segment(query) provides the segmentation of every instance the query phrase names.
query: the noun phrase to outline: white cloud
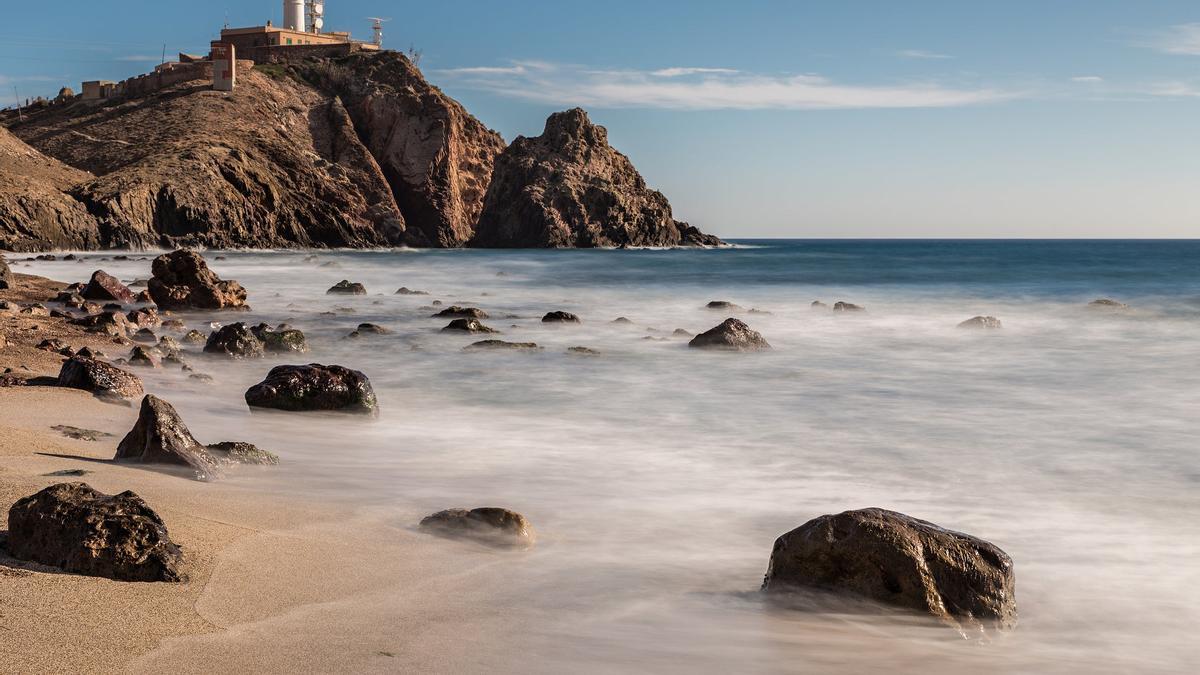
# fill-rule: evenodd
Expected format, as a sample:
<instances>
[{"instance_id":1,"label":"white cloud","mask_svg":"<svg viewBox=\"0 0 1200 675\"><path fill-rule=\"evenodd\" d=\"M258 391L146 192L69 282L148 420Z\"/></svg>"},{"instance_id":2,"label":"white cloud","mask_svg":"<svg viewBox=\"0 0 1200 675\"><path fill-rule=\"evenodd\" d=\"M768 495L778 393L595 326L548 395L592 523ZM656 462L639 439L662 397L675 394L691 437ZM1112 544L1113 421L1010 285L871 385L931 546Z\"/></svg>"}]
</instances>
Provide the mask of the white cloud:
<instances>
[{"instance_id":1,"label":"white cloud","mask_svg":"<svg viewBox=\"0 0 1200 675\"><path fill-rule=\"evenodd\" d=\"M1084 83L1100 83L1104 81L1103 77L1090 75L1088 76L1080 76L1072 77L1071 80L1075 82Z\"/></svg>"},{"instance_id":2,"label":"white cloud","mask_svg":"<svg viewBox=\"0 0 1200 675\"><path fill-rule=\"evenodd\" d=\"M1174 98L1181 98L1200 97L1200 88L1193 84L1181 81L1164 81L1152 85L1144 92L1156 96Z\"/></svg>"},{"instance_id":3,"label":"white cloud","mask_svg":"<svg viewBox=\"0 0 1200 675\"><path fill-rule=\"evenodd\" d=\"M1169 54L1192 55L1200 55L1200 23L1190 23L1172 26L1155 37L1150 41L1149 46Z\"/></svg>"},{"instance_id":4,"label":"white cloud","mask_svg":"<svg viewBox=\"0 0 1200 675\"><path fill-rule=\"evenodd\" d=\"M898 52L900 56L913 59L951 59L955 57L946 54L916 49L908 49Z\"/></svg>"},{"instance_id":5,"label":"white cloud","mask_svg":"<svg viewBox=\"0 0 1200 675\"><path fill-rule=\"evenodd\" d=\"M1017 98L1017 93L988 88L951 87L931 82L887 84L851 84L839 83L817 75L763 75L721 68L673 68L662 70L594 70L575 65L559 65L540 62L535 69L524 62L507 68L464 68L440 71L459 86L527 100L556 105L579 105L603 108L655 108L701 110L728 109L769 109L802 110L852 108L909 108L962 106L986 103Z\"/></svg>"}]
</instances>

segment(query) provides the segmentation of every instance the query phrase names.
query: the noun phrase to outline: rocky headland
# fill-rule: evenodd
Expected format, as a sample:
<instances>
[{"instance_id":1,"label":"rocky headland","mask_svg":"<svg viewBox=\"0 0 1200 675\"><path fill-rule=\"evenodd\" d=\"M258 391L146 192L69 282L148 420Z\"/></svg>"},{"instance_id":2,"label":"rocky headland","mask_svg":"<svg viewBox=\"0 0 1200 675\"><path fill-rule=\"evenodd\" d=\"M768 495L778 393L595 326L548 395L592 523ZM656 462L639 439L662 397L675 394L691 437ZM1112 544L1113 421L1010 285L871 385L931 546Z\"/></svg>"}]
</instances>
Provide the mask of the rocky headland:
<instances>
[{"instance_id":1,"label":"rocky headland","mask_svg":"<svg viewBox=\"0 0 1200 675\"><path fill-rule=\"evenodd\" d=\"M505 140L432 84L404 54L386 51L336 58L311 58L243 69L234 93L214 92L206 80L185 81L150 94L97 102L77 99L27 112L22 118L0 117L0 170L0 248L17 251L198 246L217 248L434 247L582 247L718 245L720 241L674 219L665 196L648 188L628 158L608 146L606 132L578 109L552 115L542 136L506 145Z\"/></svg>"}]
</instances>

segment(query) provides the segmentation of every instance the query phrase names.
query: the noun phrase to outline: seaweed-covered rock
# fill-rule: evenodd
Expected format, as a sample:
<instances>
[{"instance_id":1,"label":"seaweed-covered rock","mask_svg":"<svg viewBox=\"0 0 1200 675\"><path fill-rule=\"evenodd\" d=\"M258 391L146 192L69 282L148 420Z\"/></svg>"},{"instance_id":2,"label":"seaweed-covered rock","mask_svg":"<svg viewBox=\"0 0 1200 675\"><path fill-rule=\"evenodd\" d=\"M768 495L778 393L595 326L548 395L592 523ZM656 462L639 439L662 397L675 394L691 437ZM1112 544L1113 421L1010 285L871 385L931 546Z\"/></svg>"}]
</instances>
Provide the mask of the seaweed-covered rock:
<instances>
[{"instance_id":1,"label":"seaweed-covered rock","mask_svg":"<svg viewBox=\"0 0 1200 675\"><path fill-rule=\"evenodd\" d=\"M223 326L209 335L204 348L204 353L223 355L237 359L263 357L265 349L264 343L242 321L229 325Z\"/></svg>"},{"instance_id":2,"label":"seaweed-covered rock","mask_svg":"<svg viewBox=\"0 0 1200 675\"><path fill-rule=\"evenodd\" d=\"M63 569L69 572L124 581L155 582L183 581L181 550L171 539L163 520L135 493L128 491L115 495L102 494L84 483L61 483L46 488L35 494L17 501L9 510L7 549L13 557Z\"/></svg>"},{"instance_id":3,"label":"seaweed-covered rock","mask_svg":"<svg viewBox=\"0 0 1200 675\"><path fill-rule=\"evenodd\" d=\"M542 323L580 323L580 319L577 315L563 311L551 311L544 315L542 319Z\"/></svg>"},{"instance_id":4,"label":"seaweed-covered rock","mask_svg":"<svg viewBox=\"0 0 1200 675\"><path fill-rule=\"evenodd\" d=\"M732 351L753 351L770 349L771 347L760 333L751 329L746 323L734 318L729 318L717 326L694 337L689 343L688 347Z\"/></svg>"},{"instance_id":5,"label":"seaweed-covered rock","mask_svg":"<svg viewBox=\"0 0 1200 675\"><path fill-rule=\"evenodd\" d=\"M312 411L335 411L373 415L378 413L377 399L368 378L361 372L334 365L309 364L277 366L270 371L264 380L248 389L245 394L245 399L250 408L264 408L295 412Z\"/></svg>"},{"instance_id":6,"label":"seaweed-covered rock","mask_svg":"<svg viewBox=\"0 0 1200 675\"><path fill-rule=\"evenodd\" d=\"M116 278L101 270L95 270L89 282L83 289L81 294L85 299L117 302L125 304L132 303L136 297L133 292Z\"/></svg>"},{"instance_id":7,"label":"seaweed-covered rock","mask_svg":"<svg viewBox=\"0 0 1200 675\"><path fill-rule=\"evenodd\" d=\"M467 509L448 509L428 516L420 522L421 529L443 536L472 539L493 546L527 548L534 544L536 537L533 527L523 515L507 509L494 507Z\"/></svg>"},{"instance_id":8,"label":"seaweed-covered rock","mask_svg":"<svg viewBox=\"0 0 1200 675\"><path fill-rule=\"evenodd\" d=\"M144 390L140 379L135 375L109 364L89 358L76 356L63 363L58 379L58 386L79 389L102 395L114 396L121 398L131 398L142 395Z\"/></svg>"},{"instance_id":9,"label":"seaweed-covered rock","mask_svg":"<svg viewBox=\"0 0 1200 675\"><path fill-rule=\"evenodd\" d=\"M776 539L763 587L769 593L805 588L848 593L978 628L1008 629L1016 625L1017 613L1014 591L1015 581L1012 560L1004 551L989 542L893 511L872 508L818 517Z\"/></svg>"},{"instance_id":10,"label":"seaweed-covered rock","mask_svg":"<svg viewBox=\"0 0 1200 675\"><path fill-rule=\"evenodd\" d=\"M247 291L234 280L223 280L210 269L202 256L191 250L178 250L158 257L152 263L153 276L147 283L149 293L158 307L168 310L207 309L237 309L246 308Z\"/></svg>"}]
</instances>

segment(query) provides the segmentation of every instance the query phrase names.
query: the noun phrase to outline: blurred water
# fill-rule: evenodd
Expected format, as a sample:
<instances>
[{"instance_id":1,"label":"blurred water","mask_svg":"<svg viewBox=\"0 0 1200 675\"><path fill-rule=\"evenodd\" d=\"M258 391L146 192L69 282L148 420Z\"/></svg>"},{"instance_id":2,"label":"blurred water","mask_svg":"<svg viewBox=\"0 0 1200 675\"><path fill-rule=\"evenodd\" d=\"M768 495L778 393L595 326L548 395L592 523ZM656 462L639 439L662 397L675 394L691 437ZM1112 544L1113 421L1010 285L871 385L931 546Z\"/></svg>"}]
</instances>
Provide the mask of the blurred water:
<instances>
[{"instance_id":1,"label":"blurred water","mask_svg":"<svg viewBox=\"0 0 1200 675\"><path fill-rule=\"evenodd\" d=\"M188 316L189 321L286 321L306 332L314 351L299 361L337 363L369 374L383 410L377 421L248 413L240 394L279 359L238 363L191 357L217 383L203 386L169 370L148 377L148 389L169 397L201 440L245 439L277 451L285 461L277 470L232 476L250 488L353 503L383 527L407 528L423 514L446 507L507 506L530 516L543 539L529 554L478 553L481 567L503 565L504 585L479 594L478 615L507 617L478 634L460 667L469 670L627 672L827 671L1190 672L1200 652L1192 632L1200 614L1200 462L1196 448L1200 402L1200 242L1096 241L754 241L739 249L706 251L414 251L299 253L208 253L213 268L249 288L252 313ZM869 506L892 508L994 541L1016 561L1020 627L1005 638L983 645L958 642L939 629L894 616L782 612L762 605L756 593L774 537L818 515ZM390 589L373 599L296 619L286 630L334 649L350 636L387 635L415 604L413 589ZM703 308L714 298L771 313L737 313L775 346L768 354L717 354L691 351L673 329L701 332L727 317ZM537 353L463 353L474 337L439 334L429 302L483 307L505 340L538 342ZM85 253L87 263L43 262L16 268L73 282L100 266L128 281L149 276L148 260L96 262ZM1001 317L1003 331L958 331L955 324L979 313ZM839 316L809 308L814 299L864 304L866 314ZM324 290L343 278L366 284L367 296L327 296ZM1099 313L1084 306L1099 296L1131 303L1128 313ZM582 316L581 326L542 325L541 314L562 309ZM343 337L366 320L393 332L353 341ZM577 344L601 351L595 358L566 353ZM431 292L428 297L392 295L401 286ZM407 645L414 664L425 644Z\"/></svg>"}]
</instances>

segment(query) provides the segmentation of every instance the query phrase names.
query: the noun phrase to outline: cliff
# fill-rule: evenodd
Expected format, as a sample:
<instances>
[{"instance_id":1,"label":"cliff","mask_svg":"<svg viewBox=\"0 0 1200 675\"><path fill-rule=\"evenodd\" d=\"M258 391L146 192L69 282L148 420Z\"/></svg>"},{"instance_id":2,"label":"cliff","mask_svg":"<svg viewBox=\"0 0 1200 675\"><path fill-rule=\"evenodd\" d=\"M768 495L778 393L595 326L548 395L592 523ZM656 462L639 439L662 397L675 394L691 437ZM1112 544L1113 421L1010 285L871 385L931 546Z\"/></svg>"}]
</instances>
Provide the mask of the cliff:
<instances>
[{"instance_id":1,"label":"cliff","mask_svg":"<svg viewBox=\"0 0 1200 675\"><path fill-rule=\"evenodd\" d=\"M628 158L609 145L605 128L592 123L584 110L578 108L549 116L543 135L533 138L519 137L497 160L472 245L484 247L557 247L676 246L720 245L720 240L674 219L669 201L660 192L650 189Z\"/></svg>"},{"instance_id":2,"label":"cliff","mask_svg":"<svg viewBox=\"0 0 1200 675\"><path fill-rule=\"evenodd\" d=\"M234 248L415 246L419 247L683 245L717 242L674 220L665 197L648 189L628 159L608 146L604 129L591 124L581 110L552 116L544 135L505 146L504 140L429 82L403 54L385 51L335 58L311 58L242 69L236 92L214 92L205 79L190 79L111 101L76 101L35 110L20 120L7 119L11 131L0 136L0 248L18 249L200 246Z\"/></svg>"}]
</instances>

